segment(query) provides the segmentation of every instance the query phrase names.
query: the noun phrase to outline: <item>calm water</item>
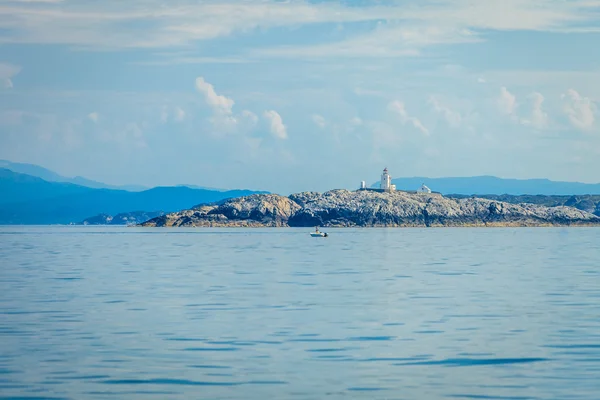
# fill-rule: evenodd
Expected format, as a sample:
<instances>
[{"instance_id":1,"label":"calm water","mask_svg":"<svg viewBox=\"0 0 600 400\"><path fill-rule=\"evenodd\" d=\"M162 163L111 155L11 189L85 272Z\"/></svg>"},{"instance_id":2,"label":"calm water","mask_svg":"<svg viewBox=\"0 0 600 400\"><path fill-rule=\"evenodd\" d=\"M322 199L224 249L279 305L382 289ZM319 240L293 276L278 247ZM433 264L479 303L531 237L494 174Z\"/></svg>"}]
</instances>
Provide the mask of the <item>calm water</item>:
<instances>
[{"instance_id":1,"label":"calm water","mask_svg":"<svg viewBox=\"0 0 600 400\"><path fill-rule=\"evenodd\" d=\"M111 399L598 399L600 395L600 229L329 229L329 239L309 238L307 229L183 229L179 230L76 227L0 227L0 398Z\"/></svg>"}]
</instances>

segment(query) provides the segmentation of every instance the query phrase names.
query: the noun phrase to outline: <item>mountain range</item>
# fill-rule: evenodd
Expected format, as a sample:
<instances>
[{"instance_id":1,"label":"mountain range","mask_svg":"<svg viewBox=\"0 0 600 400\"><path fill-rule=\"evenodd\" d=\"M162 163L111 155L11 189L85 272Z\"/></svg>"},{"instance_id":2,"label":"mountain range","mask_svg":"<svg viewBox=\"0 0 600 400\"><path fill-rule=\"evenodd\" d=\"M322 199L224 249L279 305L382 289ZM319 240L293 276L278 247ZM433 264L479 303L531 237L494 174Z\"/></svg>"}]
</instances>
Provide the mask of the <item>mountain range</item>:
<instances>
[{"instance_id":1,"label":"mountain range","mask_svg":"<svg viewBox=\"0 0 600 400\"><path fill-rule=\"evenodd\" d=\"M245 190L231 190L225 191L189 188L184 186L158 187L141 191L88 187L67 182L51 182L35 176L15 172L5 168L0 169L0 224L63 224L80 223L85 219L98 214L113 215L123 213L140 211L151 212L171 212L193 207L200 204L213 203L226 199L264 192Z\"/></svg>"},{"instance_id":2,"label":"mountain range","mask_svg":"<svg viewBox=\"0 0 600 400\"><path fill-rule=\"evenodd\" d=\"M24 163L17 163L5 160L0 160L0 167L15 172L40 178L48 182L52 182L69 183L89 188L106 189L115 189L131 191L141 191L146 190L149 188L139 185L122 185L124 186L110 185L106 184L78 176L72 178L66 177L48 169L37 165Z\"/></svg>"}]
</instances>

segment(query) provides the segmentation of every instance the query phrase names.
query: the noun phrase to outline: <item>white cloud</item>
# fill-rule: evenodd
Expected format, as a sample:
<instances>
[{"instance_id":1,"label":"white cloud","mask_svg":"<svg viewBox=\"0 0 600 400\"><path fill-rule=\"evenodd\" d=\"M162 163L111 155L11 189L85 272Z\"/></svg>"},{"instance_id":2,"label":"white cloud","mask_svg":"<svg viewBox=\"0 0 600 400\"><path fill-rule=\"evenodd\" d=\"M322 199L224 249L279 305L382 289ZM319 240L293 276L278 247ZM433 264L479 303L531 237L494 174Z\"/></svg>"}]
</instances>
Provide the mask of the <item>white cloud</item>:
<instances>
[{"instance_id":1,"label":"white cloud","mask_svg":"<svg viewBox=\"0 0 600 400\"><path fill-rule=\"evenodd\" d=\"M179 107L176 107L174 111L175 116L174 114L175 121L180 122L184 120L186 115L185 111Z\"/></svg>"},{"instance_id":2,"label":"white cloud","mask_svg":"<svg viewBox=\"0 0 600 400\"><path fill-rule=\"evenodd\" d=\"M568 116L572 125L581 130L588 130L593 127L595 120L595 115L597 108L595 104L589 98L581 96L578 92L573 89L569 89L566 94L561 95L564 101L564 110Z\"/></svg>"},{"instance_id":3,"label":"white cloud","mask_svg":"<svg viewBox=\"0 0 600 400\"><path fill-rule=\"evenodd\" d=\"M249 124L253 126L257 124L258 122L258 116L254 113L250 111L246 110L243 110L242 113L242 117L249 122Z\"/></svg>"},{"instance_id":4,"label":"white cloud","mask_svg":"<svg viewBox=\"0 0 600 400\"><path fill-rule=\"evenodd\" d=\"M206 40L230 35L235 32L250 32L258 28L262 29L318 23L373 21L389 15L389 7L369 7L365 9L333 4L312 4L305 2L284 3L276 1L250 2L239 0L198 2L189 0L182 0L167 7L159 5L152 7L146 1L132 0L125 3L117 0L106 0L101 3L88 3L66 2L59 8L51 5L31 7L22 4L13 6L0 7L0 28L8 29L10 34L3 38L4 42L57 43L98 47L164 47L184 45L196 40Z\"/></svg>"},{"instance_id":5,"label":"white cloud","mask_svg":"<svg viewBox=\"0 0 600 400\"><path fill-rule=\"evenodd\" d=\"M170 55L169 53L160 54L156 54L162 58L153 60L139 61L131 62L132 65L159 66L179 65L180 64L237 64L248 63L252 61L244 58L224 57L203 57Z\"/></svg>"},{"instance_id":6,"label":"white cloud","mask_svg":"<svg viewBox=\"0 0 600 400\"><path fill-rule=\"evenodd\" d=\"M99 119L99 114L97 112L93 112L89 114L88 113L88 118L95 123L97 123Z\"/></svg>"},{"instance_id":7,"label":"white cloud","mask_svg":"<svg viewBox=\"0 0 600 400\"><path fill-rule=\"evenodd\" d=\"M11 64L5 63L0 63L0 86L6 89L10 89L14 87L13 83L12 78L20 72L21 68L17 66Z\"/></svg>"},{"instance_id":8,"label":"white cloud","mask_svg":"<svg viewBox=\"0 0 600 400\"><path fill-rule=\"evenodd\" d=\"M228 115L232 114L232 108L235 103L232 99L222 95L218 95L215 91L213 85L205 81L203 77L198 77L196 80L196 86L197 90L203 94L208 105L212 107L216 111Z\"/></svg>"},{"instance_id":9,"label":"white cloud","mask_svg":"<svg viewBox=\"0 0 600 400\"><path fill-rule=\"evenodd\" d=\"M127 123L124 129L117 132L114 138L119 143L123 146L128 146L130 145L139 148L144 148L149 147L144 137L142 129L138 123L131 123Z\"/></svg>"},{"instance_id":10,"label":"white cloud","mask_svg":"<svg viewBox=\"0 0 600 400\"><path fill-rule=\"evenodd\" d=\"M162 108L160 115L160 120L162 123L166 123L170 120L177 122L181 122L185 120L186 116L186 112L182 108L177 106L175 107L170 107L165 105Z\"/></svg>"},{"instance_id":11,"label":"white cloud","mask_svg":"<svg viewBox=\"0 0 600 400\"><path fill-rule=\"evenodd\" d=\"M233 111L232 109L235 103L234 100L225 96L217 94L212 84L208 83L201 77L196 78L196 87L198 91L204 95L206 103L210 106L213 111L213 115L210 119L211 123L221 132L232 132L236 130L239 121L237 117L233 115Z\"/></svg>"},{"instance_id":12,"label":"white cloud","mask_svg":"<svg viewBox=\"0 0 600 400\"><path fill-rule=\"evenodd\" d=\"M269 121L271 134L276 137L280 139L287 139L287 129L282 120L281 116L275 110L269 110L264 113L265 118Z\"/></svg>"},{"instance_id":13,"label":"white cloud","mask_svg":"<svg viewBox=\"0 0 600 400\"><path fill-rule=\"evenodd\" d=\"M314 123L321 129L324 129L326 125L326 121L324 117L318 114L314 114L311 118Z\"/></svg>"},{"instance_id":14,"label":"white cloud","mask_svg":"<svg viewBox=\"0 0 600 400\"><path fill-rule=\"evenodd\" d=\"M532 100L532 108L531 115L529 119L523 119L521 122L525 125L530 125L537 129L543 129L547 127L548 123L548 114L543 110L542 106L545 99L541 93L535 92L529 96Z\"/></svg>"},{"instance_id":15,"label":"white cloud","mask_svg":"<svg viewBox=\"0 0 600 400\"><path fill-rule=\"evenodd\" d=\"M362 119L358 117L353 117L350 121L350 125L354 127L362 125L363 123Z\"/></svg>"},{"instance_id":16,"label":"white cloud","mask_svg":"<svg viewBox=\"0 0 600 400\"><path fill-rule=\"evenodd\" d=\"M420 120L416 118L409 115L406 110L403 102L396 100L388 103L388 109L398 115L403 125L405 125L408 123L412 124L415 129L419 130L423 134L427 136L429 135L429 130L422 124Z\"/></svg>"},{"instance_id":17,"label":"white cloud","mask_svg":"<svg viewBox=\"0 0 600 400\"><path fill-rule=\"evenodd\" d=\"M599 3L594 0L489 0L483 1L461 0L447 0L435 2L384 2L372 2L366 6L355 6L345 2L271 1L250 2L243 0L206 1L180 0L168 6L144 0L88 2L63 1L58 8L55 0L44 0L30 3L23 1L2 2L0 8L0 28L4 33L0 42L69 44L86 47L147 48L182 46L198 40L207 40L234 34L279 27L295 27L309 24L328 23L343 25L344 23L389 21L390 25L379 31L368 33L363 37L344 40L339 48L330 47L337 55L364 54L368 51L367 43L375 44L372 55L403 54L403 49L430 44L470 40L473 35L468 30L530 30L566 31L574 29L585 31L597 29L594 25L595 14L591 12ZM302 49L301 54L316 54L325 56L324 47ZM398 29L397 23L402 23L402 29Z\"/></svg>"},{"instance_id":18,"label":"white cloud","mask_svg":"<svg viewBox=\"0 0 600 400\"><path fill-rule=\"evenodd\" d=\"M256 126L259 119L256 114L248 110L244 110L240 113L234 113L233 107L236 103L233 99L217 93L212 84L208 83L201 77L196 78L196 87L199 92L203 94L206 101L212 111L212 115L209 119L216 131L212 132L218 136L225 133L232 134L243 135L252 131ZM286 136L286 132L285 128L281 122L281 118L276 112L281 128L276 121L270 121L275 128L275 134ZM182 109L176 108L175 113L175 118L181 120L186 116Z\"/></svg>"},{"instance_id":19,"label":"white cloud","mask_svg":"<svg viewBox=\"0 0 600 400\"><path fill-rule=\"evenodd\" d=\"M386 92L382 91L369 89L365 89L360 87L356 87L353 91L357 96L365 96L384 97Z\"/></svg>"},{"instance_id":20,"label":"white cloud","mask_svg":"<svg viewBox=\"0 0 600 400\"><path fill-rule=\"evenodd\" d=\"M429 100L429 102L432 106L435 112L441 114L449 125L452 127L457 127L461 125L462 119L460 113L453 111L447 107L443 106L436 98L432 96Z\"/></svg>"},{"instance_id":21,"label":"white cloud","mask_svg":"<svg viewBox=\"0 0 600 400\"><path fill-rule=\"evenodd\" d=\"M473 32L465 28L460 29L434 26L405 27L405 25L380 27L369 33L339 42L306 46L291 46L277 47L257 50L254 54L260 56L318 58L327 57L380 57L384 58L404 56L419 56L421 48L432 45L456 43L476 42L480 40Z\"/></svg>"},{"instance_id":22,"label":"white cloud","mask_svg":"<svg viewBox=\"0 0 600 400\"><path fill-rule=\"evenodd\" d=\"M515 115L517 103L516 102L516 96L509 92L506 87L501 87L500 94L497 100L498 110L503 114L511 116Z\"/></svg>"}]
</instances>

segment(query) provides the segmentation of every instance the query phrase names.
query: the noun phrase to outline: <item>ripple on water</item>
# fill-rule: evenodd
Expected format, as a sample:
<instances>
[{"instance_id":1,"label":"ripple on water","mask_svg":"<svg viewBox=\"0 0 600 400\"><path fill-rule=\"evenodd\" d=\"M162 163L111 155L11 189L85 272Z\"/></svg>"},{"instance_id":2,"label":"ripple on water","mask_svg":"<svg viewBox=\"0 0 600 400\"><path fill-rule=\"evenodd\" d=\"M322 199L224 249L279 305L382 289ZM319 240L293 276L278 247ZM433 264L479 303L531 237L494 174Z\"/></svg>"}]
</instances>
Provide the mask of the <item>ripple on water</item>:
<instances>
[{"instance_id":1,"label":"ripple on water","mask_svg":"<svg viewBox=\"0 0 600 400\"><path fill-rule=\"evenodd\" d=\"M492 400L531 400L536 399L532 397L512 396L494 396L482 395L462 394L451 394L446 397L455 398L473 399Z\"/></svg>"},{"instance_id":2,"label":"ripple on water","mask_svg":"<svg viewBox=\"0 0 600 400\"><path fill-rule=\"evenodd\" d=\"M395 336L360 336L356 337L351 337L346 340L353 341L388 341L392 340L396 338Z\"/></svg>"},{"instance_id":3,"label":"ripple on water","mask_svg":"<svg viewBox=\"0 0 600 400\"><path fill-rule=\"evenodd\" d=\"M188 351L207 352L222 352L237 351L241 349L238 347L190 347L188 348L181 349L184 351Z\"/></svg>"},{"instance_id":4,"label":"ripple on water","mask_svg":"<svg viewBox=\"0 0 600 400\"><path fill-rule=\"evenodd\" d=\"M564 349L600 349L600 344L567 344L565 345L544 345L543 347L549 348Z\"/></svg>"},{"instance_id":5,"label":"ripple on water","mask_svg":"<svg viewBox=\"0 0 600 400\"><path fill-rule=\"evenodd\" d=\"M309 352L324 353L329 352L339 352L351 350L355 350L357 348L351 348L347 347L345 348L326 348L312 349L308 349L304 351Z\"/></svg>"},{"instance_id":6,"label":"ripple on water","mask_svg":"<svg viewBox=\"0 0 600 400\"><path fill-rule=\"evenodd\" d=\"M544 358L491 358L487 359L467 358L452 358L450 359L438 360L422 361L394 364L395 365L433 365L452 366L450 367L459 366L457 367L468 366L496 365L507 364L532 363L539 362L550 361L550 359Z\"/></svg>"},{"instance_id":7,"label":"ripple on water","mask_svg":"<svg viewBox=\"0 0 600 400\"><path fill-rule=\"evenodd\" d=\"M70 400L70 399L62 397L55 397L25 396L12 396L8 397L0 397L0 400Z\"/></svg>"},{"instance_id":8,"label":"ripple on water","mask_svg":"<svg viewBox=\"0 0 600 400\"><path fill-rule=\"evenodd\" d=\"M188 365L188 368L207 369L232 369L232 367L231 366L215 365Z\"/></svg>"},{"instance_id":9,"label":"ripple on water","mask_svg":"<svg viewBox=\"0 0 600 400\"><path fill-rule=\"evenodd\" d=\"M164 385L187 386L229 386L252 385L280 385L289 384L285 381L273 380L261 380L239 381L226 382L204 381L181 379L157 378L153 379L114 379L101 381L100 383L111 385Z\"/></svg>"},{"instance_id":10,"label":"ripple on water","mask_svg":"<svg viewBox=\"0 0 600 400\"><path fill-rule=\"evenodd\" d=\"M202 386L233 386L240 385L240 382L226 382L198 381L182 379L177 379L158 378L154 379L113 379L101 381L101 383L109 385L157 385Z\"/></svg>"}]
</instances>

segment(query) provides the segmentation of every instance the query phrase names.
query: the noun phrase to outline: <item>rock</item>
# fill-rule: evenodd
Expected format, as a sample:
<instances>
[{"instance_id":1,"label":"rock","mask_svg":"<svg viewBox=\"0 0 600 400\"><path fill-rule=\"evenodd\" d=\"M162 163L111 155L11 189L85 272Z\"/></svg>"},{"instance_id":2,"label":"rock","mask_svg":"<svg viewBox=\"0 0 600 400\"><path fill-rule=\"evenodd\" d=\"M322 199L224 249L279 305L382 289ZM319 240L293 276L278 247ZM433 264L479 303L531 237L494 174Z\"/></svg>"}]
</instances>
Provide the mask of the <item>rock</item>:
<instances>
[{"instance_id":1,"label":"rock","mask_svg":"<svg viewBox=\"0 0 600 400\"><path fill-rule=\"evenodd\" d=\"M287 226L288 219L301 208L298 204L286 197L269 194L260 194L229 200L220 205L202 206L196 209L173 213L146 222L141 226L224 226L251 227L270 226L274 227Z\"/></svg>"},{"instance_id":2,"label":"rock","mask_svg":"<svg viewBox=\"0 0 600 400\"><path fill-rule=\"evenodd\" d=\"M600 216L600 195L577 195L573 196L563 195L481 195L480 198L482 198L515 204L520 204L527 203L547 206L551 207L562 206L566 206L589 212ZM447 197L458 199L466 198L473 196L455 195L448 195Z\"/></svg>"},{"instance_id":3,"label":"rock","mask_svg":"<svg viewBox=\"0 0 600 400\"><path fill-rule=\"evenodd\" d=\"M545 226L600 225L600 217L586 211L564 206L550 207L532 204L514 204L495 200L476 198L450 198L437 194L418 194L399 191L390 193L367 191L332 190L324 193L308 192L294 194L287 197L270 194L255 195L228 200L222 204L207 206L170 214L145 222L142 226L200 226L277 227L281 226L300 227L320 226L325 227L405 227L468 226Z\"/></svg>"}]
</instances>

